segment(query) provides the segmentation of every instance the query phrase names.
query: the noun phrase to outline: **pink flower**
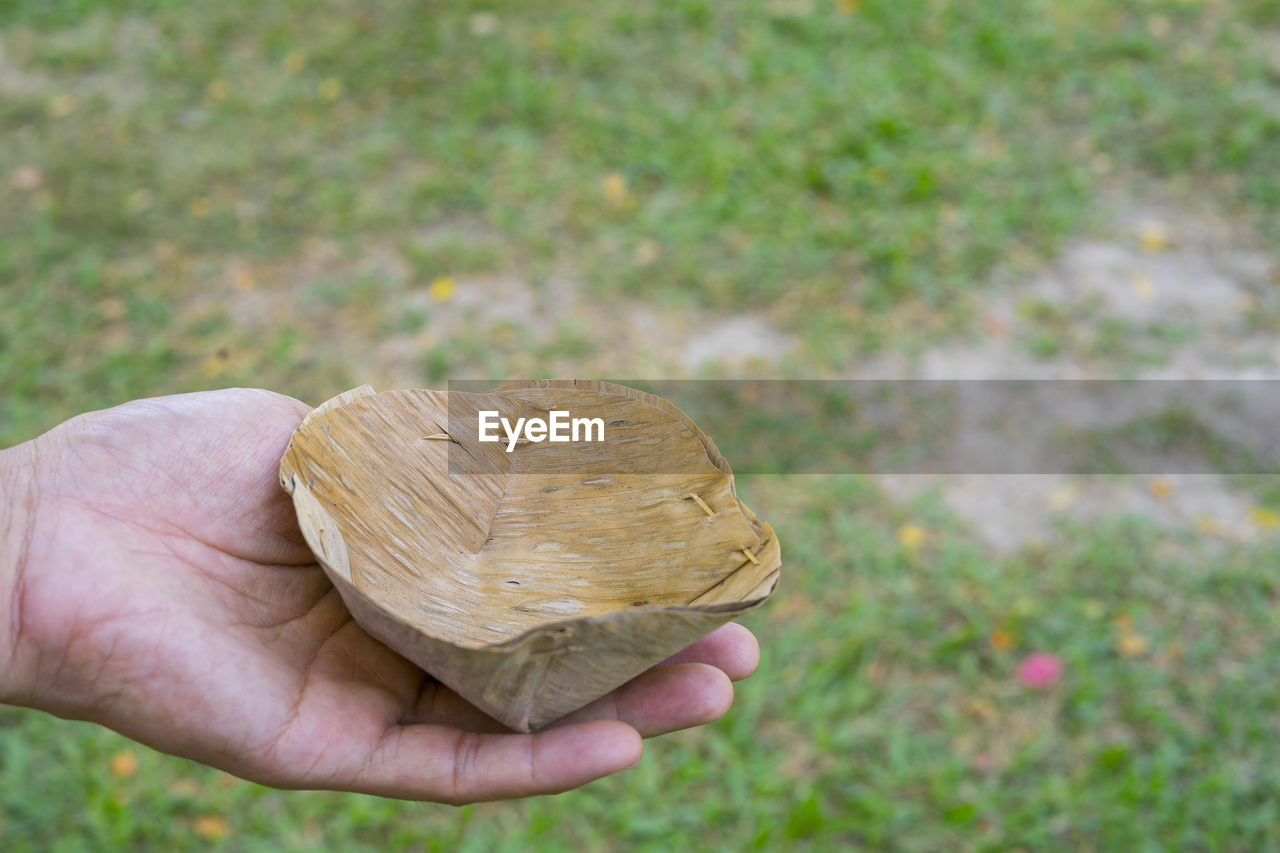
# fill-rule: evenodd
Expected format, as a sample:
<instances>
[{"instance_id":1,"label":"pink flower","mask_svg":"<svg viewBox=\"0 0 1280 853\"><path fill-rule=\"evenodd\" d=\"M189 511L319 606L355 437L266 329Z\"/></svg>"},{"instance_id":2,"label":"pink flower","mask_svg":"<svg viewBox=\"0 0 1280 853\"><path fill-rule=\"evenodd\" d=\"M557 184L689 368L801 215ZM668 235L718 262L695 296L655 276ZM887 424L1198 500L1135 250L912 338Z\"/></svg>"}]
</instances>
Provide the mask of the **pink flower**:
<instances>
[{"instance_id":1,"label":"pink flower","mask_svg":"<svg viewBox=\"0 0 1280 853\"><path fill-rule=\"evenodd\" d=\"M1017 671L1017 677L1024 686L1036 690L1046 690L1051 688L1060 680L1064 667L1062 661L1054 655L1047 653L1037 652L1029 655L1019 664Z\"/></svg>"}]
</instances>

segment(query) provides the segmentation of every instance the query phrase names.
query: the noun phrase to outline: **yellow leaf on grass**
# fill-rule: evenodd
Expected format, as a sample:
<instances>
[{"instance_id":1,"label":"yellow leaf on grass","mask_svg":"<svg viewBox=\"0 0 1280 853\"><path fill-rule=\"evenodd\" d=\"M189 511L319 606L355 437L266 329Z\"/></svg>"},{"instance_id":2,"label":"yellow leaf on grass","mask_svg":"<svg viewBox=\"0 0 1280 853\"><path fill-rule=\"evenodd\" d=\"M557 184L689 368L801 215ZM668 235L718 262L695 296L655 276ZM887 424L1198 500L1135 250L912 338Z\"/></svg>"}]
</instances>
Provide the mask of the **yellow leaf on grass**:
<instances>
[{"instance_id":1,"label":"yellow leaf on grass","mask_svg":"<svg viewBox=\"0 0 1280 853\"><path fill-rule=\"evenodd\" d=\"M902 546L912 550L918 549L926 542L927 535L924 529L918 525L912 523L908 523L900 526L897 530L897 537L899 542Z\"/></svg>"},{"instance_id":2,"label":"yellow leaf on grass","mask_svg":"<svg viewBox=\"0 0 1280 853\"><path fill-rule=\"evenodd\" d=\"M119 779L126 779L134 775L138 769L139 763L137 756L133 752L123 751L111 756L108 762L108 769L111 775Z\"/></svg>"},{"instance_id":3,"label":"yellow leaf on grass","mask_svg":"<svg viewBox=\"0 0 1280 853\"><path fill-rule=\"evenodd\" d=\"M1139 240L1142 250L1149 253L1157 253L1165 251L1169 244L1168 234L1163 224L1156 222L1148 222L1142 226L1139 235Z\"/></svg>"},{"instance_id":4,"label":"yellow leaf on grass","mask_svg":"<svg viewBox=\"0 0 1280 853\"><path fill-rule=\"evenodd\" d=\"M1161 478L1156 478L1148 483L1148 492L1157 499L1162 500L1168 499L1173 494L1173 486L1167 479Z\"/></svg>"},{"instance_id":5,"label":"yellow leaf on grass","mask_svg":"<svg viewBox=\"0 0 1280 853\"><path fill-rule=\"evenodd\" d=\"M253 290L255 285L255 281L251 271L243 267L237 267L233 273L233 286L237 293L247 293Z\"/></svg>"},{"instance_id":6,"label":"yellow leaf on grass","mask_svg":"<svg viewBox=\"0 0 1280 853\"><path fill-rule=\"evenodd\" d=\"M1137 658L1146 654L1148 650L1148 643L1145 637L1134 632L1123 632L1115 639L1115 647L1120 654L1127 658Z\"/></svg>"},{"instance_id":7,"label":"yellow leaf on grass","mask_svg":"<svg viewBox=\"0 0 1280 853\"><path fill-rule=\"evenodd\" d=\"M1264 507L1254 506L1249 511L1249 518L1254 524L1267 530L1275 530L1280 529L1280 513Z\"/></svg>"},{"instance_id":8,"label":"yellow leaf on grass","mask_svg":"<svg viewBox=\"0 0 1280 853\"><path fill-rule=\"evenodd\" d=\"M326 79L320 83L317 90L320 97L326 100L331 101L335 100L341 96L343 91L343 85L341 80L332 77Z\"/></svg>"},{"instance_id":9,"label":"yellow leaf on grass","mask_svg":"<svg viewBox=\"0 0 1280 853\"><path fill-rule=\"evenodd\" d=\"M1014 647L1014 640L1011 634L1007 630L1001 629L994 629L989 636L990 645L997 651L1008 651Z\"/></svg>"},{"instance_id":10,"label":"yellow leaf on grass","mask_svg":"<svg viewBox=\"0 0 1280 853\"><path fill-rule=\"evenodd\" d=\"M623 206L628 202L630 195L628 183L625 176L617 172L613 172L606 175L601 181L601 189L606 199L615 206Z\"/></svg>"},{"instance_id":11,"label":"yellow leaf on grass","mask_svg":"<svg viewBox=\"0 0 1280 853\"><path fill-rule=\"evenodd\" d=\"M215 815L204 815L196 818L193 824L193 829L196 834L205 839L216 840L227 837L230 832L230 826L225 818Z\"/></svg>"},{"instance_id":12,"label":"yellow leaf on grass","mask_svg":"<svg viewBox=\"0 0 1280 853\"><path fill-rule=\"evenodd\" d=\"M999 714L998 710L994 704L988 699L980 697L975 697L969 699L966 703L968 711L975 716L985 721L992 721L998 718Z\"/></svg>"},{"instance_id":13,"label":"yellow leaf on grass","mask_svg":"<svg viewBox=\"0 0 1280 853\"><path fill-rule=\"evenodd\" d=\"M456 288L456 283L453 277L449 276L441 276L434 279L428 286L428 295L433 301L440 302L448 302L452 297Z\"/></svg>"}]
</instances>

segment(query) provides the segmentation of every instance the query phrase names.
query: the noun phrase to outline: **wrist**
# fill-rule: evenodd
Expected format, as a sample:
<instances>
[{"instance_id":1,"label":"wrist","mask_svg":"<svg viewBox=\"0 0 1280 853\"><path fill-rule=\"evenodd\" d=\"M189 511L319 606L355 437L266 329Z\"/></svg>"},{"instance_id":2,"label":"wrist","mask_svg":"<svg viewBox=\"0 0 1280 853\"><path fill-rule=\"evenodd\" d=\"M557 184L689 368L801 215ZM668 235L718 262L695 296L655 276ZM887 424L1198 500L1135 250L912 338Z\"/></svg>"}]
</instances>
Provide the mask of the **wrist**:
<instances>
[{"instance_id":1,"label":"wrist","mask_svg":"<svg viewBox=\"0 0 1280 853\"><path fill-rule=\"evenodd\" d=\"M36 484L33 444L30 442L0 451L0 703L22 704L26 693L21 675L28 667L23 643L22 620L22 605L24 584L29 572L28 563L35 518Z\"/></svg>"}]
</instances>

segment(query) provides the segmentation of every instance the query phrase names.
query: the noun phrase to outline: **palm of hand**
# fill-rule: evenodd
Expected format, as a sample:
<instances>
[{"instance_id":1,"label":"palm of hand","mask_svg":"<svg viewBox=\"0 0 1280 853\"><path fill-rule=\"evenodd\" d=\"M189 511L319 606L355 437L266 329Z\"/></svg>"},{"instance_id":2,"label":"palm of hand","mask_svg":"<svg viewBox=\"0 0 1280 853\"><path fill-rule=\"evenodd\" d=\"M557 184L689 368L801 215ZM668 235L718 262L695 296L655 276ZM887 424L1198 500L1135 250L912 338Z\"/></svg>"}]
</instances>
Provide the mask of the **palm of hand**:
<instances>
[{"instance_id":1,"label":"palm of hand","mask_svg":"<svg viewBox=\"0 0 1280 853\"><path fill-rule=\"evenodd\" d=\"M654 734L711 720L725 712L732 693L725 675L743 677L755 667L756 647L746 630L729 625L677 656L681 665L657 668L539 735L513 735L365 633L351 618L299 535L291 504L276 482L276 466L291 433L309 408L295 400L267 392L237 389L144 401L77 418L37 441L39 457L52 473L43 480L20 592L20 635L36 652L31 704L67 716L98 721L153 746L281 787L321 787L456 802L563 790L633 764L639 758L639 734Z\"/></svg>"}]
</instances>

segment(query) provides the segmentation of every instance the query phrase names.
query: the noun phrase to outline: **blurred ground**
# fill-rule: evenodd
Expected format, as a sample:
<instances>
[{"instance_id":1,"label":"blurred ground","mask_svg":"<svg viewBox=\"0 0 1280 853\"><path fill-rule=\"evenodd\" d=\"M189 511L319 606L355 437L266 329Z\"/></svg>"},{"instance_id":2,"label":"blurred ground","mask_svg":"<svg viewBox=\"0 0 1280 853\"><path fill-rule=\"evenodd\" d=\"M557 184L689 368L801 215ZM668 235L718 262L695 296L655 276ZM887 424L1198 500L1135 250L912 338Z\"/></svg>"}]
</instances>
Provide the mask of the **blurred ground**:
<instances>
[{"instance_id":1,"label":"blurred ground","mask_svg":"<svg viewBox=\"0 0 1280 853\"><path fill-rule=\"evenodd\" d=\"M710 312L695 306L678 309L652 305L631 294L605 301L589 297L571 273L557 274L536 284L514 272L442 276L422 286L415 286L411 263L391 246L361 247L359 257L344 260L337 245L313 244L302 257L257 268L244 263L231 269L216 291L198 296L193 311L222 304L238 327L266 332L281 317L306 318L322 324L331 307L314 301L313 290L327 280L375 277L397 293L393 301L381 307L387 315L402 318L402 324L371 348L361 333L344 338L339 328L333 346L348 352L352 371L368 378L378 388L411 387L422 383L423 357L459 338L477 342L473 353L449 357L454 379L483 374L496 362L481 341L496 348L505 364L517 364L525 351L529 370L551 363L566 376L588 355L602 376L697 376L701 368L769 375L796 347L794 339L759 313ZM422 243L429 246L435 235L423 235Z\"/></svg>"},{"instance_id":2,"label":"blurred ground","mask_svg":"<svg viewBox=\"0 0 1280 853\"><path fill-rule=\"evenodd\" d=\"M956 379L1272 379L1278 374L1280 351L1270 320L1280 308L1280 268L1250 229L1219 214L1192 214L1176 208L1111 196L1099 201L1104 213L1098 233L1067 240L1060 257L1032 278L986 297L977 309L981 324L970 339L939 344L907 355L890 353L856 364L854 374L866 378ZM1057 516L1090 523L1119 515L1138 515L1162 526L1237 541L1253 541L1273 535L1269 527L1250 522L1256 494L1227 475L1189 474L1136 478L1048 475L887 475L879 479L890 493L902 499L931 489L991 547L1006 553L1046 539ZM1234 413L1222 411L1209 418L1210 428L1230 431Z\"/></svg>"},{"instance_id":3,"label":"blurred ground","mask_svg":"<svg viewBox=\"0 0 1280 853\"><path fill-rule=\"evenodd\" d=\"M423 4L414 0L183 4L167 0L10 0L0 12L0 439L15 444L78 412L141 396L243 384L266 385L316 403L363 381L383 389L481 377L1275 377L1280 251L1280 18L1273 0L1104 0L962 3L939 0L798 0L738 7L700 2ZM0 845L9 850L496 850L554 849L1258 850L1279 847L1280 587L1280 492L1274 479L1225 470L1217 476L1069 478L739 477L739 493L778 530L788 565L777 598L746 621L762 637L764 662L721 724L652 741L636 770L560 797L453 809L331 794L271 791L141 748L110 733L17 710L0 710ZM1064 670L1047 690L1030 686L1018 668L1035 651L1054 655Z\"/></svg>"}]
</instances>

